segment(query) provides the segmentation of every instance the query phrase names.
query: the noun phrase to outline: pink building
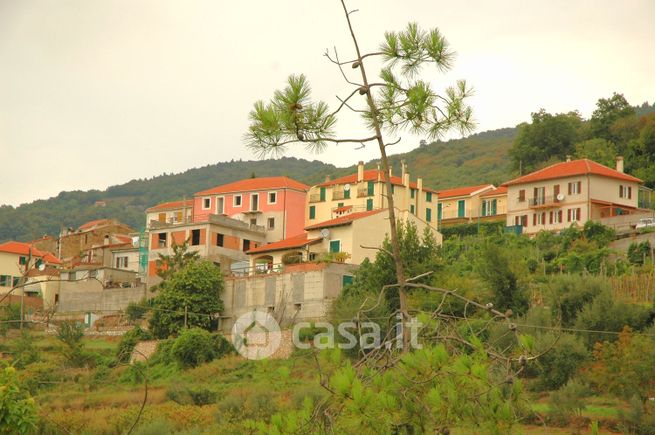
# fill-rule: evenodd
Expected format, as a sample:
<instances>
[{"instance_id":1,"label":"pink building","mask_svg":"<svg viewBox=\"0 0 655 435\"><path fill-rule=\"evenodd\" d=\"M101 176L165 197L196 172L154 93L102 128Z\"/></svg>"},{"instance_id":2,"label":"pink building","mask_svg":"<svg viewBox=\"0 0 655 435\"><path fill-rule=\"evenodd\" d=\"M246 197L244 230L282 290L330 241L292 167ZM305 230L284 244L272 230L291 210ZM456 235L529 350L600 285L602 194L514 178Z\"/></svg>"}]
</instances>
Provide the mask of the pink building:
<instances>
[{"instance_id":1,"label":"pink building","mask_svg":"<svg viewBox=\"0 0 655 435\"><path fill-rule=\"evenodd\" d=\"M256 226L263 227L266 232L266 241L270 243L304 233L304 209L306 196L309 186L287 177L279 176L246 179L208 189L194 194L192 219L194 223L207 221L210 215L223 215Z\"/></svg>"}]
</instances>

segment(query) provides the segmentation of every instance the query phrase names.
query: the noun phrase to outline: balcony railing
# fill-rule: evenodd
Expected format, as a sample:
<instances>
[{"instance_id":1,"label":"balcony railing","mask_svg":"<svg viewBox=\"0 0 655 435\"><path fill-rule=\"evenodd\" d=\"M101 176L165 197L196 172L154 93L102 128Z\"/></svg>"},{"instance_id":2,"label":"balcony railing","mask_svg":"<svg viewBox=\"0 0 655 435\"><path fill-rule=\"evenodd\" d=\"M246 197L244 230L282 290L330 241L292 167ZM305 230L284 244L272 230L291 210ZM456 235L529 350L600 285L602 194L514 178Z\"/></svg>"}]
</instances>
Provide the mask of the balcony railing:
<instances>
[{"instance_id":1,"label":"balcony railing","mask_svg":"<svg viewBox=\"0 0 655 435\"><path fill-rule=\"evenodd\" d=\"M321 200L321 198L320 194L310 194L309 201L311 203L315 203L324 201L325 200Z\"/></svg>"},{"instance_id":2,"label":"balcony railing","mask_svg":"<svg viewBox=\"0 0 655 435\"><path fill-rule=\"evenodd\" d=\"M368 188L366 187L362 188L358 188L357 192L357 196L358 198L371 196L368 193Z\"/></svg>"},{"instance_id":3,"label":"balcony railing","mask_svg":"<svg viewBox=\"0 0 655 435\"><path fill-rule=\"evenodd\" d=\"M528 203L530 207L545 207L554 205L560 202L557 198L557 196L541 196L537 197L529 198Z\"/></svg>"},{"instance_id":4,"label":"balcony railing","mask_svg":"<svg viewBox=\"0 0 655 435\"><path fill-rule=\"evenodd\" d=\"M345 199L345 191L334 191L332 195L332 200L338 200Z\"/></svg>"}]
</instances>

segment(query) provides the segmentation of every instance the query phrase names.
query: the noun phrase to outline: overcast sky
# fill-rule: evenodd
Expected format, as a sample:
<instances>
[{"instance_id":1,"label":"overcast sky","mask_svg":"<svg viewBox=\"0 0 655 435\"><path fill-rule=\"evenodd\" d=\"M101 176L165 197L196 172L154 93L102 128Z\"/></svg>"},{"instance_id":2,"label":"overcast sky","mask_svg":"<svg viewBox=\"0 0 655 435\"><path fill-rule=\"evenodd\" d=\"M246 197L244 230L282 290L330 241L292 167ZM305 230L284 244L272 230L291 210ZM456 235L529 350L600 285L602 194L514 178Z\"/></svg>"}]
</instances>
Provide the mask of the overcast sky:
<instances>
[{"instance_id":1,"label":"overcast sky","mask_svg":"<svg viewBox=\"0 0 655 435\"><path fill-rule=\"evenodd\" d=\"M232 1L213 0L0 0L0 203L16 205L55 195L60 191L97 188L232 159L254 159L241 140L248 124L248 113L256 99L267 99L289 74L305 72L312 84L315 96L335 105L335 94L348 91L338 71L322 55L326 48L336 46L342 58L352 58L352 47L339 1L320 0ZM453 69L447 74L424 70L438 91L462 77L477 91L470 101L480 131L517 125L541 107L551 112L578 110L588 118L597 99L621 91L633 105L655 100L655 0L595 1L521 1L361 0L348 3L360 11L352 17L363 51L376 50L385 30L401 30L409 20L440 29L458 55ZM315 157L296 149L289 155L319 159L341 166L377 157L373 146L359 151L345 145ZM404 135L394 154L417 147L419 138ZM353 135L361 131L356 121L347 119L339 125L341 133Z\"/></svg>"}]
</instances>

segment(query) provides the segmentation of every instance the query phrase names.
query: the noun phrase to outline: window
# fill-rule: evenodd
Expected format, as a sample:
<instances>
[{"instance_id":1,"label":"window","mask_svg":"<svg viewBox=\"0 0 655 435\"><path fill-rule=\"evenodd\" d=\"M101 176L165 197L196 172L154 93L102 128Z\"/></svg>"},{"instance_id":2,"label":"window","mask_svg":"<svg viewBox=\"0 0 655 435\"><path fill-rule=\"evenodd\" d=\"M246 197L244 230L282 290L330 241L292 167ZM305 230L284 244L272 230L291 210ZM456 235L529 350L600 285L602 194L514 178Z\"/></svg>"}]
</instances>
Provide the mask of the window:
<instances>
[{"instance_id":1,"label":"window","mask_svg":"<svg viewBox=\"0 0 655 435\"><path fill-rule=\"evenodd\" d=\"M276 204L277 200L277 192L269 192L268 197L268 204Z\"/></svg>"},{"instance_id":2,"label":"window","mask_svg":"<svg viewBox=\"0 0 655 435\"><path fill-rule=\"evenodd\" d=\"M314 252L310 252L312 253L309 253L309 261L313 261L317 260L318 256L318 254Z\"/></svg>"},{"instance_id":3,"label":"window","mask_svg":"<svg viewBox=\"0 0 655 435\"><path fill-rule=\"evenodd\" d=\"M373 196L374 194L374 181L368 181L367 186L367 196Z\"/></svg>"},{"instance_id":4,"label":"window","mask_svg":"<svg viewBox=\"0 0 655 435\"><path fill-rule=\"evenodd\" d=\"M569 182L568 185L568 193L569 195L576 194L580 194L581 192L581 181L576 181L578 182Z\"/></svg>"},{"instance_id":5,"label":"window","mask_svg":"<svg viewBox=\"0 0 655 435\"><path fill-rule=\"evenodd\" d=\"M159 233L158 236L158 248L166 248L167 246L167 233Z\"/></svg>"},{"instance_id":6,"label":"window","mask_svg":"<svg viewBox=\"0 0 655 435\"><path fill-rule=\"evenodd\" d=\"M329 244L329 252L332 253L336 253L341 252L341 247L340 240L331 240Z\"/></svg>"},{"instance_id":7,"label":"window","mask_svg":"<svg viewBox=\"0 0 655 435\"><path fill-rule=\"evenodd\" d=\"M339 202L337 205L337 208L340 208L344 206L344 203L343 202Z\"/></svg>"},{"instance_id":8,"label":"window","mask_svg":"<svg viewBox=\"0 0 655 435\"><path fill-rule=\"evenodd\" d=\"M534 205L541 205L545 203L545 187L535 187L534 190Z\"/></svg>"},{"instance_id":9,"label":"window","mask_svg":"<svg viewBox=\"0 0 655 435\"><path fill-rule=\"evenodd\" d=\"M255 226L257 225L257 218L251 218L250 221L250 225Z\"/></svg>"},{"instance_id":10,"label":"window","mask_svg":"<svg viewBox=\"0 0 655 435\"><path fill-rule=\"evenodd\" d=\"M366 202L366 210L369 211L373 210L373 200L372 198L368 198Z\"/></svg>"},{"instance_id":11,"label":"window","mask_svg":"<svg viewBox=\"0 0 655 435\"><path fill-rule=\"evenodd\" d=\"M429 208L426 208L426 220L427 222L431 222L431 211L433 211Z\"/></svg>"},{"instance_id":12,"label":"window","mask_svg":"<svg viewBox=\"0 0 655 435\"><path fill-rule=\"evenodd\" d=\"M12 286L15 287L19 285L20 283L20 277L14 276L12 282Z\"/></svg>"},{"instance_id":13,"label":"window","mask_svg":"<svg viewBox=\"0 0 655 435\"><path fill-rule=\"evenodd\" d=\"M632 195L632 187L628 186L619 185L619 196L620 198L624 198L631 199Z\"/></svg>"},{"instance_id":14,"label":"window","mask_svg":"<svg viewBox=\"0 0 655 435\"><path fill-rule=\"evenodd\" d=\"M344 190L344 199L350 199L350 189L346 190Z\"/></svg>"},{"instance_id":15,"label":"window","mask_svg":"<svg viewBox=\"0 0 655 435\"><path fill-rule=\"evenodd\" d=\"M432 193L430 192L426 192L426 202L432 202Z\"/></svg>"},{"instance_id":16,"label":"window","mask_svg":"<svg viewBox=\"0 0 655 435\"><path fill-rule=\"evenodd\" d=\"M316 215L316 211L315 206L310 206L309 209L309 219L315 219Z\"/></svg>"},{"instance_id":17,"label":"window","mask_svg":"<svg viewBox=\"0 0 655 435\"><path fill-rule=\"evenodd\" d=\"M194 246L200 245L200 229L195 229L191 230L191 245Z\"/></svg>"},{"instance_id":18,"label":"window","mask_svg":"<svg viewBox=\"0 0 655 435\"><path fill-rule=\"evenodd\" d=\"M178 222L182 222L183 220L183 212L181 211L179 211L175 213L175 221Z\"/></svg>"},{"instance_id":19,"label":"window","mask_svg":"<svg viewBox=\"0 0 655 435\"><path fill-rule=\"evenodd\" d=\"M243 251L245 252L249 250L250 250L250 240L246 239L243 239Z\"/></svg>"},{"instance_id":20,"label":"window","mask_svg":"<svg viewBox=\"0 0 655 435\"><path fill-rule=\"evenodd\" d=\"M161 223L165 223L166 221L166 213L159 213L158 216L158 221Z\"/></svg>"},{"instance_id":21,"label":"window","mask_svg":"<svg viewBox=\"0 0 655 435\"><path fill-rule=\"evenodd\" d=\"M25 265L27 262L27 258L24 256L20 256L19 259L19 264L21 265Z\"/></svg>"},{"instance_id":22,"label":"window","mask_svg":"<svg viewBox=\"0 0 655 435\"><path fill-rule=\"evenodd\" d=\"M128 266L128 257L126 256L119 256L121 257L116 257L115 262L115 268L120 269L129 267ZM88 276L91 276L90 272Z\"/></svg>"},{"instance_id":23,"label":"window","mask_svg":"<svg viewBox=\"0 0 655 435\"><path fill-rule=\"evenodd\" d=\"M241 207L242 203L242 196L240 195L234 195L233 198L233 206L236 207Z\"/></svg>"},{"instance_id":24,"label":"window","mask_svg":"<svg viewBox=\"0 0 655 435\"><path fill-rule=\"evenodd\" d=\"M326 187L320 187L320 201L322 202L326 200Z\"/></svg>"},{"instance_id":25,"label":"window","mask_svg":"<svg viewBox=\"0 0 655 435\"><path fill-rule=\"evenodd\" d=\"M560 211L550 211L549 216L549 223L551 224L555 224L562 223L562 210L558 210Z\"/></svg>"},{"instance_id":26,"label":"window","mask_svg":"<svg viewBox=\"0 0 655 435\"><path fill-rule=\"evenodd\" d=\"M567 212L567 221L569 222L573 222L580 221L581 219L581 210L580 208L577 208L573 209L568 209Z\"/></svg>"},{"instance_id":27,"label":"window","mask_svg":"<svg viewBox=\"0 0 655 435\"><path fill-rule=\"evenodd\" d=\"M392 184L391 187L391 193L394 194L395 192L395 185Z\"/></svg>"},{"instance_id":28,"label":"window","mask_svg":"<svg viewBox=\"0 0 655 435\"><path fill-rule=\"evenodd\" d=\"M9 287L11 282L11 276L7 275L0 275L0 286L7 287Z\"/></svg>"},{"instance_id":29,"label":"window","mask_svg":"<svg viewBox=\"0 0 655 435\"><path fill-rule=\"evenodd\" d=\"M344 287L353 283L353 276L351 275L343 275L342 278L342 284Z\"/></svg>"},{"instance_id":30,"label":"window","mask_svg":"<svg viewBox=\"0 0 655 435\"><path fill-rule=\"evenodd\" d=\"M75 281L77 279L76 272L70 272L68 278L69 281Z\"/></svg>"},{"instance_id":31,"label":"window","mask_svg":"<svg viewBox=\"0 0 655 435\"><path fill-rule=\"evenodd\" d=\"M224 207L224 197L217 197L217 206L216 210L217 214L225 214Z\"/></svg>"},{"instance_id":32,"label":"window","mask_svg":"<svg viewBox=\"0 0 655 435\"><path fill-rule=\"evenodd\" d=\"M458 203L458 218L465 217L465 200L459 200Z\"/></svg>"},{"instance_id":33,"label":"window","mask_svg":"<svg viewBox=\"0 0 655 435\"><path fill-rule=\"evenodd\" d=\"M211 206L211 198L209 197L205 197L207 198L203 198L202 209L205 210L209 209Z\"/></svg>"},{"instance_id":34,"label":"window","mask_svg":"<svg viewBox=\"0 0 655 435\"><path fill-rule=\"evenodd\" d=\"M217 246L222 247L224 246L224 235L219 233L217 233L216 244Z\"/></svg>"},{"instance_id":35,"label":"window","mask_svg":"<svg viewBox=\"0 0 655 435\"><path fill-rule=\"evenodd\" d=\"M88 276L89 278L93 278L95 279L97 277L98 271L94 269L88 271Z\"/></svg>"},{"instance_id":36,"label":"window","mask_svg":"<svg viewBox=\"0 0 655 435\"><path fill-rule=\"evenodd\" d=\"M259 194L251 194L250 209L252 211L259 211Z\"/></svg>"},{"instance_id":37,"label":"window","mask_svg":"<svg viewBox=\"0 0 655 435\"><path fill-rule=\"evenodd\" d=\"M414 199L415 197L416 190L412 188L410 190L410 195L411 199Z\"/></svg>"},{"instance_id":38,"label":"window","mask_svg":"<svg viewBox=\"0 0 655 435\"><path fill-rule=\"evenodd\" d=\"M411 214L415 214L415 206L416 205L412 204L410 206L410 212Z\"/></svg>"},{"instance_id":39,"label":"window","mask_svg":"<svg viewBox=\"0 0 655 435\"><path fill-rule=\"evenodd\" d=\"M523 189L519 190L518 202L525 202L525 191L526 190Z\"/></svg>"},{"instance_id":40,"label":"window","mask_svg":"<svg viewBox=\"0 0 655 435\"><path fill-rule=\"evenodd\" d=\"M269 230L271 230L275 229L275 218L268 218L268 222L267 226Z\"/></svg>"}]
</instances>

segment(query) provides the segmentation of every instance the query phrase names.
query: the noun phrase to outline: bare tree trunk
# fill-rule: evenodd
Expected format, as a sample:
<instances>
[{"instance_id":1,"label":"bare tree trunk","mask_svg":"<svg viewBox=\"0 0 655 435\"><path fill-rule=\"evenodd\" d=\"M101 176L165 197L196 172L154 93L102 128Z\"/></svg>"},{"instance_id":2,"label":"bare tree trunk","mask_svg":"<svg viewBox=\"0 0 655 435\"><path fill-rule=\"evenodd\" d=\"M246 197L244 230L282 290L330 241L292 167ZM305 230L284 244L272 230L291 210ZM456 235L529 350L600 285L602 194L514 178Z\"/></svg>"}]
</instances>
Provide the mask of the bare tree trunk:
<instances>
[{"instance_id":1,"label":"bare tree trunk","mask_svg":"<svg viewBox=\"0 0 655 435\"><path fill-rule=\"evenodd\" d=\"M409 317L406 298L406 278L401 256L398 238L396 216L392 191L392 186L389 163L378 117L378 111L372 96L363 61L356 37L353 30L350 15L345 4L344 0L341 1L355 48L359 67L361 74L366 94L368 105L371 111L371 115L375 133L379 148L388 202L388 213L390 229L390 236L398 286L400 311L402 316L402 351L405 352L409 350L409 331L406 326L406 322Z\"/></svg>"}]
</instances>

